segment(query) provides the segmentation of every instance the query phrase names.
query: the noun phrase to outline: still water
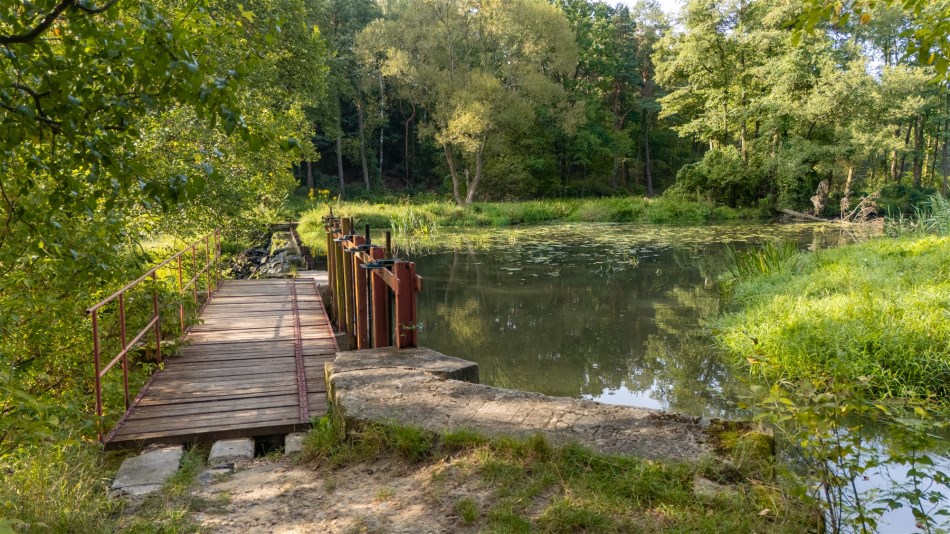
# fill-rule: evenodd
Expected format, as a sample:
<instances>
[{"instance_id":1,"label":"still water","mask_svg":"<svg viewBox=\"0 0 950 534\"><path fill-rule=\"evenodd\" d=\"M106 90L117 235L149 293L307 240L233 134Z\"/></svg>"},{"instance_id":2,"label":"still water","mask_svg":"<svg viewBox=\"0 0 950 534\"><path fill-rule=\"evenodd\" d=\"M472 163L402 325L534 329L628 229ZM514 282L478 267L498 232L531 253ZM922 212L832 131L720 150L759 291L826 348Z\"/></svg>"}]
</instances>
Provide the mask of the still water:
<instances>
[{"instance_id":1,"label":"still water","mask_svg":"<svg viewBox=\"0 0 950 534\"><path fill-rule=\"evenodd\" d=\"M804 250L847 243L863 238L829 225L803 224L753 224L695 227L583 224L566 224L472 232L441 231L436 243L415 243L397 253L414 261L426 287L419 297L420 345L478 363L482 384L623 405L654 408L701 416L739 418L750 416L736 405L748 387L749 376L715 346L708 329L725 305L718 281L727 269L726 247L742 250L772 241L795 242ZM878 525L879 532L906 532L916 530L909 508L885 513ZM869 473L869 477L859 481L862 491L905 481L900 474ZM938 463L950 469L950 460L941 454Z\"/></svg>"},{"instance_id":2,"label":"still water","mask_svg":"<svg viewBox=\"0 0 950 534\"><path fill-rule=\"evenodd\" d=\"M405 251L425 279L425 291L419 296L418 315L423 324L420 345L478 363L483 384L538 392L550 395L594 399L607 403L655 408L690 414L723 417L739 416L735 401L743 387L735 369L714 346L703 323L716 317L722 305L717 280L725 270L724 247L744 248L775 240L798 242L805 249L841 239L837 231L822 225L759 225L688 227L570 224L473 233L440 233L441 247Z\"/></svg>"}]
</instances>

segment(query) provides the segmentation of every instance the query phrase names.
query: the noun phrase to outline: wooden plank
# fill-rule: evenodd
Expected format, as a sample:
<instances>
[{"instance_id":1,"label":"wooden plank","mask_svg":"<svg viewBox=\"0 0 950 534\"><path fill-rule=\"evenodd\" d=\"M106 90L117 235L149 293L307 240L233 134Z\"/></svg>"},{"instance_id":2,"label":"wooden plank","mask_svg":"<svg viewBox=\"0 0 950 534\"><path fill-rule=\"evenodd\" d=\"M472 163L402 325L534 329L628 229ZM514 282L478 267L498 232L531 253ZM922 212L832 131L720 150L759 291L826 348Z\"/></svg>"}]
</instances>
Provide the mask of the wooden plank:
<instances>
[{"instance_id":1,"label":"wooden plank","mask_svg":"<svg viewBox=\"0 0 950 534\"><path fill-rule=\"evenodd\" d=\"M309 424L305 424L298 421L293 422L277 421L264 421L235 428L227 426L203 427L205 428L170 432L147 432L123 434L117 434L113 440L106 444L106 450L133 448L139 448L150 443L160 442L165 443L187 443L199 441L207 441L292 433L309 428Z\"/></svg>"},{"instance_id":2,"label":"wooden plank","mask_svg":"<svg viewBox=\"0 0 950 534\"><path fill-rule=\"evenodd\" d=\"M138 420L164 416L206 413L219 413L251 408L266 408L286 406L297 407L297 397L295 393L291 394L233 400L215 400L191 403L184 405L155 405L139 406L134 409L129 418Z\"/></svg>"},{"instance_id":3,"label":"wooden plank","mask_svg":"<svg viewBox=\"0 0 950 534\"><path fill-rule=\"evenodd\" d=\"M167 393L174 394L195 393L200 394L225 392L263 388L276 388L281 386L296 385L296 377L291 375L288 379L286 375L276 375L267 377L254 379L238 377L232 379L216 376L194 381L178 380L171 379L153 382L149 390L150 393Z\"/></svg>"},{"instance_id":4,"label":"wooden plank","mask_svg":"<svg viewBox=\"0 0 950 534\"><path fill-rule=\"evenodd\" d=\"M335 342L319 294L311 280L280 280L224 281L180 349L180 355L166 360L165 368L157 373L149 389L107 446L113 448L157 441L172 443L226 437L242 437L286 432L307 427L299 422L296 368L294 356L294 321L299 320L307 385L308 407L315 417L326 412L326 386L324 378L324 363L335 357ZM298 309L295 317L291 299L291 283L296 290Z\"/></svg>"},{"instance_id":5,"label":"wooden plank","mask_svg":"<svg viewBox=\"0 0 950 534\"><path fill-rule=\"evenodd\" d=\"M226 413L178 414L172 416L144 419L128 419L123 426L123 433L128 433L144 431L183 430L184 429L199 429L208 424L216 424L224 421L233 426L248 422L283 420L291 421L297 418L299 409L295 406L287 407L255 408L231 411Z\"/></svg>"}]
</instances>

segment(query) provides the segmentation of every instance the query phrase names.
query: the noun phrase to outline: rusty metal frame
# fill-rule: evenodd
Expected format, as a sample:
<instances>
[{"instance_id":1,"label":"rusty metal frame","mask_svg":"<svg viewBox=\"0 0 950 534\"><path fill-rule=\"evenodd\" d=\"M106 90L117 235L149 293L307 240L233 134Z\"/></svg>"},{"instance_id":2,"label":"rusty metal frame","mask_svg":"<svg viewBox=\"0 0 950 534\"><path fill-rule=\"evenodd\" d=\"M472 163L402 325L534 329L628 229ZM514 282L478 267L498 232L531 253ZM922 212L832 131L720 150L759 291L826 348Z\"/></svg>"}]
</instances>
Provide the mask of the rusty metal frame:
<instances>
[{"instance_id":1,"label":"rusty metal frame","mask_svg":"<svg viewBox=\"0 0 950 534\"><path fill-rule=\"evenodd\" d=\"M129 382L128 355L131 350L143 341L150 332L155 333L156 360L161 364L161 311L158 292L158 271L173 262L177 262L177 277L180 297L191 287L199 314L213 297L220 281L220 230L215 230L153 267L144 274L86 310L86 315L90 315L93 339L93 356L95 372L95 390L98 437L103 442L107 441L112 433L104 439L101 427L101 421L104 414L104 404L102 390L102 378L120 362L122 366L125 410L119 421L123 422L131 410L151 384L151 376L134 399L130 399ZM152 317L131 341L127 342L127 328L125 302L125 294L151 278L152 290ZM99 313L101 309L114 301L118 303L120 338L120 351L103 368L99 321ZM192 255L194 275L187 284L183 284L183 274L182 257L190 251ZM203 275L207 276L207 299L199 306L197 279ZM203 242L205 247L204 267L199 271L197 267L197 245ZM190 328L185 325L184 303L179 305L179 318L182 337ZM212 254L212 237L214 241L214 253Z\"/></svg>"},{"instance_id":2,"label":"rusty metal frame","mask_svg":"<svg viewBox=\"0 0 950 534\"><path fill-rule=\"evenodd\" d=\"M300 422L305 423L309 421L309 406L307 394L306 371L303 356L302 336L295 277L291 278L289 282L291 289L291 297L292 311L294 319L294 340L295 358L297 377L298 401Z\"/></svg>"},{"instance_id":3,"label":"rusty metal frame","mask_svg":"<svg viewBox=\"0 0 950 534\"><path fill-rule=\"evenodd\" d=\"M423 289L423 278L415 274L415 263L396 259L389 265L381 266L377 261L388 254L389 248L384 249L384 255L380 256L378 247L368 247L368 226L367 237L349 234L353 227L352 218L338 218L330 216L324 219L328 248L328 264L334 264L329 271L329 286L334 293L343 292L331 299L338 325L359 348L368 348L368 338L372 332L372 347L377 348L390 345L390 341L379 339L383 330L376 323L382 319L389 320L389 302L392 298L395 303L395 315L391 329L388 324L386 330L397 348L415 347L417 343L417 304L416 294ZM369 289L379 287L375 280L382 281L386 289L384 297L373 291L367 307L362 299L354 305L344 298L354 294L366 298ZM377 267L370 269L361 268L371 262ZM368 277L362 277L364 272L369 272ZM390 241L387 231L387 246Z\"/></svg>"}]
</instances>

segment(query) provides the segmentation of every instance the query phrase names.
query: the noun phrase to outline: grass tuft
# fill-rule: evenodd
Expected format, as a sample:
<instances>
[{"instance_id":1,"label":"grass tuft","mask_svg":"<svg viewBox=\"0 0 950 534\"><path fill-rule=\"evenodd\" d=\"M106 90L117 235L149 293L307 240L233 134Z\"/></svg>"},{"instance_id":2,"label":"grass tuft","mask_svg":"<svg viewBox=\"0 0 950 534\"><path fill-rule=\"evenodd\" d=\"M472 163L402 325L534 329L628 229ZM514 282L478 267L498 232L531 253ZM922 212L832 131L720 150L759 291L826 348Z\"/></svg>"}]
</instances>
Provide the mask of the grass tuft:
<instances>
[{"instance_id":1,"label":"grass tuft","mask_svg":"<svg viewBox=\"0 0 950 534\"><path fill-rule=\"evenodd\" d=\"M455 511L465 524L473 524L478 517L479 511L479 506L475 499L468 497L462 497L455 503Z\"/></svg>"},{"instance_id":2,"label":"grass tuft","mask_svg":"<svg viewBox=\"0 0 950 534\"><path fill-rule=\"evenodd\" d=\"M596 532L655 531L707 532L711 528L742 531L774 532L815 530L814 517L804 503L783 490L773 477L772 469L758 471L749 462L729 480L718 480L734 489L726 495L704 496L694 493L693 480L706 475L714 461L693 464L651 461L635 457L603 455L576 444L555 446L538 434L521 440L509 437L488 438L466 430L441 435L400 426L373 424L341 433L334 418L325 423L314 425L313 437L305 440L305 453L313 460L339 465L369 461L382 456L398 458L409 464L428 462L439 469L433 473L432 484L446 488L487 488L489 495L461 495L451 504L462 522L492 532ZM738 435L728 450L752 448L744 435ZM767 517L759 516L765 496L775 512ZM368 455L356 455L346 452L353 449L373 452ZM365 449L367 441L375 445Z\"/></svg>"}]
</instances>

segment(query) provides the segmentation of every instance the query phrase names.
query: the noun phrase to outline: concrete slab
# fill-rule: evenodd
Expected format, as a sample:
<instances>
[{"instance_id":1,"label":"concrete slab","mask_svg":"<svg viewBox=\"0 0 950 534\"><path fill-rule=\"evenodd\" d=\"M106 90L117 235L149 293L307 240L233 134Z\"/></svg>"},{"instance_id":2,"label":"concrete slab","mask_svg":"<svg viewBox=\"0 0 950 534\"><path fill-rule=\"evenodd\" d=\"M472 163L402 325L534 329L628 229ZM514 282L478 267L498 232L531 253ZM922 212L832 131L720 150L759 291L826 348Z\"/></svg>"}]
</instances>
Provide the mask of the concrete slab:
<instances>
[{"instance_id":1,"label":"concrete slab","mask_svg":"<svg viewBox=\"0 0 950 534\"><path fill-rule=\"evenodd\" d=\"M306 434L301 432L297 433L293 433L285 435L285 441L284 452L288 455L302 453L302 443Z\"/></svg>"},{"instance_id":2,"label":"concrete slab","mask_svg":"<svg viewBox=\"0 0 950 534\"><path fill-rule=\"evenodd\" d=\"M695 460L715 455L712 436L706 432L708 422L702 418L637 407L615 406L580 399L551 397L535 393L492 387L457 379L477 375L477 367L474 363L449 357L424 348L398 350L390 348L338 353L334 361L327 364L328 394L336 410L349 422L395 423L440 432L468 429L490 436L529 436L541 433L553 443L579 442L603 453L632 455L652 459L675 460Z\"/></svg>"},{"instance_id":3,"label":"concrete slab","mask_svg":"<svg viewBox=\"0 0 950 534\"><path fill-rule=\"evenodd\" d=\"M209 465L214 466L225 463L234 462L244 460L249 460L254 458L255 442L253 438L243 438L245 439L222 440L215 442L212 447L208 460Z\"/></svg>"},{"instance_id":4,"label":"concrete slab","mask_svg":"<svg viewBox=\"0 0 950 534\"><path fill-rule=\"evenodd\" d=\"M339 352L332 364L332 373L342 373L370 369L396 369L419 370L441 378L475 383L479 382L478 364L446 355L424 347L400 349L393 347L384 347L375 349L357 351Z\"/></svg>"},{"instance_id":5,"label":"concrete slab","mask_svg":"<svg viewBox=\"0 0 950 534\"><path fill-rule=\"evenodd\" d=\"M126 459L122 464L110 489L110 493L114 496L141 496L159 490L168 479L178 471L183 451L183 445L159 445L149 449L138 456Z\"/></svg>"}]
</instances>

